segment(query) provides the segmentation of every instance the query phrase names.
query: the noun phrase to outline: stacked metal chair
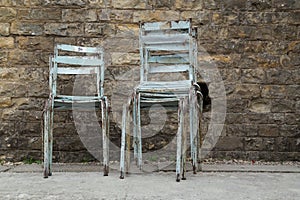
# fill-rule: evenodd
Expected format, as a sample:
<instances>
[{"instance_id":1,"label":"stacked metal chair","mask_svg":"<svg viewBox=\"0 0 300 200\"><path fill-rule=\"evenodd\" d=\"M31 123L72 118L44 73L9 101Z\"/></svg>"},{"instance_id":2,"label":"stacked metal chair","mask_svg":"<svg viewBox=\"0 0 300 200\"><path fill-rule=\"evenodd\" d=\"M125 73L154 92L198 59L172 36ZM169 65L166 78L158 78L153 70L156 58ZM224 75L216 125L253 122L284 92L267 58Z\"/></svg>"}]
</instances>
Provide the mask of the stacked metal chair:
<instances>
[{"instance_id":1,"label":"stacked metal chair","mask_svg":"<svg viewBox=\"0 0 300 200\"><path fill-rule=\"evenodd\" d=\"M141 121L141 108L147 108L154 104L161 103L166 107L178 109L178 123L176 161L176 181L180 181L180 173L182 179L185 180L186 144L186 134L187 130L184 118L187 112L189 113L189 124L190 136L191 156L194 173L196 173L200 156L199 112L201 114L202 102L202 97L199 86L197 84L195 71L197 67L197 33L196 29L192 28L190 19L186 21L155 22L151 23L140 23L140 30L139 38L140 48L140 83L134 90L132 97L129 98L127 103L123 107L121 148L120 163L121 179L123 179L130 162L130 138L129 134L130 128L130 115L132 106L134 159L135 157L138 167L142 170L142 144ZM158 79L151 79L152 75L166 74L167 73L173 73L186 74L179 77L184 80L162 80L158 75Z\"/></svg>"},{"instance_id":2,"label":"stacked metal chair","mask_svg":"<svg viewBox=\"0 0 300 200\"><path fill-rule=\"evenodd\" d=\"M90 107L97 108L101 108L103 141L103 153L104 175L108 175L109 163L109 130L108 107L108 102L107 98L104 94L103 84L104 82L104 53L101 47L89 47L77 46L61 44L57 44L54 51L54 55L50 57L49 61L50 65L49 70L50 71L49 82L50 94L45 107L44 116L43 141L44 139L44 177L46 178L52 175L52 162L53 140L53 125L54 121L53 119L54 111L74 109L73 107L86 109ZM79 74L92 75L96 76L95 84L97 89L97 94L93 96L75 96L60 94L57 93L58 83L58 75L77 75Z\"/></svg>"}]
</instances>

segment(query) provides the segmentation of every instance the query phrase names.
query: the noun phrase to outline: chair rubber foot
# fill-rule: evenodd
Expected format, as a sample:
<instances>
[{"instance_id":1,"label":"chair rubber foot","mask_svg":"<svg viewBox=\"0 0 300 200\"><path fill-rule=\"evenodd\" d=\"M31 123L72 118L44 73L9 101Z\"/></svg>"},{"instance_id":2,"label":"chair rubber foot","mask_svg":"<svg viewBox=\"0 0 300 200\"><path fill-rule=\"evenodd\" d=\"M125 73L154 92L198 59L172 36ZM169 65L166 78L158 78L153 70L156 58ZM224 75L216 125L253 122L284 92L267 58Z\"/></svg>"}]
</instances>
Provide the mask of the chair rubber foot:
<instances>
[{"instance_id":1,"label":"chair rubber foot","mask_svg":"<svg viewBox=\"0 0 300 200\"><path fill-rule=\"evenodd\" d=\"M121 172L120 177L120 179L124 179L124 172Z\"/></svg>"},{"instance_id":2,"label":"chair rubber foot","mask_svg":"<svg viewBox=\"0 0 300 200\"><path fill-rule=\"evenodd\" d=\"M196 166L193 166L193 174L197 174L197 170Z\"/></svg>"},{"instance_id":3,"label":"chair rubber foot","mask_svg":"<svg viewBox=\"0 0 300 200\"><path fill-rule=\"evenodd\" d=\"M180 175L178 174L177 173L176 182L180 182Z\"/></svg>"},{"instance_id":4,"label":"chair rubber foot","mask_svg":"<svg viewBox=\"0 0 300 200\"><path fill-rule=\"evenodd\" d=\"M108 176L109 170L109 168L106 164L104 167L104 176Z\"/></svg>"},{"instance_id":5,"label":"chair rubber foot","mask_svg":"<svg viewBox=\"0 0 300 200\"><path fill-rule=\"evenodd\" d=\"M48 178L49 175L48 170L45 169L43 173L43 178Z\"/></svg>"}]
</instances>

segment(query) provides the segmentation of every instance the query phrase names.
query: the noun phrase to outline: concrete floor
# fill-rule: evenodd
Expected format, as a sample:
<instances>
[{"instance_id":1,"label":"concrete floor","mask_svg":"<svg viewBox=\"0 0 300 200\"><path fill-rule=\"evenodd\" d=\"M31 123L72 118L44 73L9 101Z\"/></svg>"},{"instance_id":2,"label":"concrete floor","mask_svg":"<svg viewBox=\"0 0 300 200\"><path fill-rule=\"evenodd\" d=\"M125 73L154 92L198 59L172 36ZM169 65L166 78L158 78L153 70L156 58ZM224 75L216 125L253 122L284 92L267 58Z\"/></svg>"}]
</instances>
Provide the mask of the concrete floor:
<instances>
[{"instance_id":1,"label":"concrete floor","mask_svg":"<svg viewBox=\"0 0 300 200\"><path fill-rule=\"evenodd\" d=\"M175 172L132 173L126 176L123 180L119 179L119 174L117 170L111 170L110 174L106 177L100 172L101 166L97 165L83 165L69 164L54 165L54 171L53 176L46 179L42 178L41 165L23 165L11 167L7 166L0 166L0 199L61 199L131 199L168 199L172 200L176 199L225 200L245 199L254 200L264 199L274 200L279 199L292 200L296 200L300 199L300 166L268 166L262 165L258 166L250 165L203 165L204 171L195 175L190 172L187 173L187 180L179 182L175 182Z\"/></svg>"}]
</instances>

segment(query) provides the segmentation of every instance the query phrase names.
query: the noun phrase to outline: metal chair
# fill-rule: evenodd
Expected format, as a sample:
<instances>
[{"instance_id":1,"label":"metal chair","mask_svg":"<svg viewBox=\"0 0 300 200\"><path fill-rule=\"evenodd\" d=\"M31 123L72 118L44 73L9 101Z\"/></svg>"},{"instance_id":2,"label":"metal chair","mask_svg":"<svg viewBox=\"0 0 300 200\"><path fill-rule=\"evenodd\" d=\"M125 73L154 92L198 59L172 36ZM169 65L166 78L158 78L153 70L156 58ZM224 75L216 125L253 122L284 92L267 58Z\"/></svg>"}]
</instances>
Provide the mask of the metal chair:
<instances>
[{"instance_id":1,"label":"metal chair","mask_svg":"<svg viewBox=\"0 0 300 200\"><path fill-rule=\"evenodd\" d=\"M55 45L54 55L49 57L49 69L50 73L49 78L49 82L50 94L45 106L43 127L44 134L43 138L44 144L44 170L43 174L45 178L52 175L53 125L54 119L53 121L54 110L71 110L75 108L85 109L93 107L93 109L101 107L103 142L103 153L104 175L107 176L109 168L109 132L108 103L107 97L104 94L103 84L104 80L104 53L101 47L87 47L59 44ZM75 96L58 94L58 77L62 75L92 75L97 77L95 82L97 93L93 96Z\"/></svg>"},{"instance_id":2,"label":"metal chair","mask_svg":"<svg viewBox=\"0 0 300 200\"><path fill-rule=\"evenodd\" d=\"M184 121L185 115L189 111L190 142L191 148L191 156L194 174L196 173L200 159L199 113L201 113L202 105L202 97L199 86L197 84L195 70L197 66L197 43L196 39L197 33L196 29L191 27L191 20L186 21L157 22L149 23L141 23L139 39L140 45L140 83L134 90L132 97L129 98L127 104L123 104L122 128L120 169L121 173L120 178L123 179L126 170L128 170L130 159L130 138L128 133L130 130L130 124L129 119L132 105L134 158L136 159L138 167L142 170L142 153L141 120L141 108L144 108L152 104L161 103L170 108L175 107L178 111L177 153L176 164L176 181L180 181L180 174L182 174L182 179L185 179L186 145L186 129ZM180 80L169 80L170 76L165 80L163 80L164 75L156 76L162 74L173 74L175 73L180 74ZM124 153L126 148L127 154ZM127 165L125 170L125 162Z\"/></svg>"}]
</instances>

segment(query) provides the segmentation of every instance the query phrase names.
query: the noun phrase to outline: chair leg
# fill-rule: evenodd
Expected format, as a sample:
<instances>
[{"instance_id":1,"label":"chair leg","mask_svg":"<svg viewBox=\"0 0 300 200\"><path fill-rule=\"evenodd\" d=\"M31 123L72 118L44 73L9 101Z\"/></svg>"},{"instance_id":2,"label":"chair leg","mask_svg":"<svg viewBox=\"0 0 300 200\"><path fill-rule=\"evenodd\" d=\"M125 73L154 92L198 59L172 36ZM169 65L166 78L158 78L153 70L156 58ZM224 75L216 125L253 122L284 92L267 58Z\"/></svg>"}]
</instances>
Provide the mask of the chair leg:
<instances>
[{"instance_id":1,"label":"chair leg","mask_svg":"<svg viewBox=\"0 0 300 200\"><path fill-rule=\"evenodd\" d=\"M196 109L198 113L198 119L197 117L198 123L198 134L197 132L198 140L198 144L197 148L198 152L198 167L197 171L202 171L201 150L201 138L202 122L201 122L203 110L203 97L201 93L202 92L198 92L200 97L199 101L198 108Z\"/></svg>"},{"instance_id":2,"label":"chair leg","mask_svg":"<svg viewBox=\"0 0 300 200\"><path fill-rule=\"evenodd\" d=\"M110 150L109 145L109 143L110 139L109 141L110 129L109 113L109 104L107 98L106 100L106 114L105 112L106 116L106 143L107 151L106 149L107 162L107 166L105 170L106 170L108 176L109 170L109 148Z\"/></svg>"},{"instance_id":3,"label":"chair leg","mask_svg":"<svg viewBox=\"0 0 300 200\"><path fill-rule=\"evenodd\" d=\"M126 109L126 105L123 106L122 121L122 130L121 141L121 145L120 162L120 179L124 179L125 169L125 147L126 143L125 145L126 135L126 115L127 111Z\"/></svg>"},{"instance_id":4,"label":"chair leg","mask_svg":"<svg viewBox=\"0 0 300 200\"><path fill-rule=\"evenodd\" d=\"M190 133L191 151L191 156L193 169L193 173L196 174L197 168L197 123L196 125L197 120L195 120L195 116L197 118L195 110L195 103L196 105L195 96L195 91L191 89L190 91L189 98L190 117Z\"/></svg>"},{"instance_id":5,"label":"chair leg","mask_svg":"<svg viewBox=\"0 0 300 200\"><path fill-rule=\"evenodd\" d=\"M138 147L137 130L137 110L136 95L133 98L133 113L132 111L133 119L133 138L134 154L134 159L136 163L137 166L138 162Z\"/></svg>"},{"instance_id":6,"label":"chair leg","mask_svg":"<svg viewBox=\"0 0 300 200\"><path fill-rule=\"evenodd\" d=\"M176 181L179 182L180 182L181 164L182 151L181 148L182 146L181 142L182 138L182 129L183 115L182 108L183 108L182 104L183 104L182 100L179 101L178 112L178 123L177 140L176 163Z\"/></svg>"},{"instance_id":7,"label":"chair leg","mask_svg":"<svg viewBox=\"0 0 300 200\"><path fill-rule=\"evenodd\" d=\"M47 108L44 113L44 134L43 138L44 146L44 167L43 174L44 178L48 178L49 172L49 111Z\"/></svg>"},{"instance_id":8,"label":"chair leg","mask_svg":"<svg viewBox=\"0 0 300 200\"><path fill-rule=\"evenodd\" d=\"M138 146L138 166L141 171L142 168L142 146L141 129L141 120L140 103L140 94L138 94L137 101L137 130Z\"/></svg>"},{"instance_id":9,"label":"chair leg","mask_svg":"<svg viewBox=\"0 0 300 200\"><path fill-rule=\"evenodd\" d=\"M108 176L108 172L107 170L108 166L107 157L107 143L106 126L106 104L105 99L101 101L101 112L102 120L102 135L103 151L103 162L104 170L103 168L104 174L104 176Z\"/></svg>"},{"instance_id":10,"label":"chair leg","mask_svg":"<svg viewBox=\"0 0 300 200\"><path fill-rule=\"evenodd\" d=\"M187 143L187 137L186 122L187 120L186 113L187 115L186 111L187 99L184 99L183 104L182 113L183 111L182 128L182 146L182 176L181 180L186 180L186 159Z\"/></svg>"},{"instance_id":11,"label":"chair leg","mask_svg":"<svg viewBox=\"0 0 300 200\"><path fill-rule=\"evenodd\" d=\"M49 128L48 132L49 130L49 147L48 145L49 149L49 173L48 171L49 176L52 176L52 168L53 152L53 124L54 112L52 107L50 110L50 115Z\"/></svg>"},{"instance_id":12,"label":"chair leg","mask_svg":"<svg viewBox=\"0 0 300 200\"><path fill-rule=\"evenodd\" d=\"M129 105L127 105L125 113L126 113L125 124L125 130L126 132L125 137L126 145L124 146L128 147L126 149L126 170L127 174L129 172L130 162L130 152L131 154L130 150L131 146L130 135L128 134L130 131L130 118Z\"/></svg>"}]
</instances>

